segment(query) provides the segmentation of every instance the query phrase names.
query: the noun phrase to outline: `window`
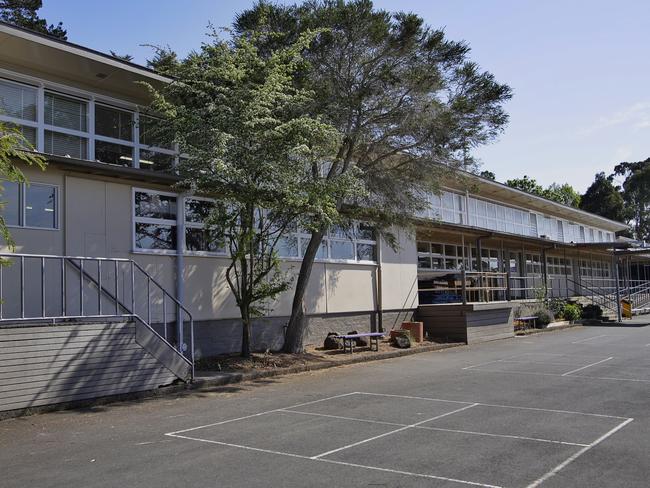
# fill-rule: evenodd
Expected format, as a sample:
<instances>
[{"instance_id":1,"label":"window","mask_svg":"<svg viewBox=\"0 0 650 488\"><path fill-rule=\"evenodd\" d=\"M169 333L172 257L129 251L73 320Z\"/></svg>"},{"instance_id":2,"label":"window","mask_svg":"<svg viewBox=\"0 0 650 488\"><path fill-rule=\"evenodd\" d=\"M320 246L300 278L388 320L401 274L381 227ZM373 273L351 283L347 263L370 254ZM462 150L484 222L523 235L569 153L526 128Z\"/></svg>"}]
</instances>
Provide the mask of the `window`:
<instances>
[{"instance_id":1,"label":"window","mask_svg":"<svg viewBox=\"0 0 650 488\"><path fill-rule=\"evenodd\" d=\"M45 92L45 135L44 152L52 154L81 159L87 159L87 138L83 135L87 130L87 102L82 100L57 94Z\"/></svg>"},{"instance_id":2,"label":"window","mask_svg":"<svg viewBox=\"0 0 650 488\"><path fill-rule=\"evenodd\" d=\"M133 148L128 146L106 142L98 139L95 143L95 159L100 162L125 166L133 166Z\"/></svg>"},{"instance_id":3,"label":"window","mask_svg":"<svg viewBox=\"0 0 650 488\"><path fill-rule=\"evenodd\" d=\"M2 206L0 210L5 221L6 225L17 226L21 225L21 185L19 183L11 182L2 182L2 189L0 198L2 202Z\"/></svg>"},{"instance_id":4,"label":"window","mask_svg":"<svg viewBox=\"0 0 650 488\"><path fill-rule=\"evenodd\" d=\"M499 204L469 197L469 223L471 226L493 230L521 235L537 235L537 220L533 215L528 212Z\"/></svg>"},{"instance_id":5,"label":"window","mask_svg":"<svg viewBox=\"0 0 650 488\"><path fill-rule=\"evenodd\" d=\"M422 269L443 270L461 270L463 267L463 247L453 244L446 244L422 241L417 241L418 264L418 268ZM468 254L466 249L465 254Z\"/></svg>"},{"instance_id":6,"label":"window","mask_svg":"<svg viewBox=\"0 0 650 488\"><path fill-rule=\"evenodd\" d=\"M542 275L542 263L540 254L532 253L526 253L525 256L525 267L527 275Z\"/></svg>"},{"instance_id":7,"label":"window","mask_svg":"<svg viewBox=\"0 0 650 488\"><path fill-rule=\"evenodd\" d=\"M10 127L17 128L32 146L36 146L37 140L37 89L34 87L11 82L4 80L0 80L0 119Z\"/></svg>"},{"instance_id":8,"label":"window","mask_svg":"<svg viewBox=\"0 0 650 488\"><path fill-rule=\"evenodd\" d=\"M133 114L130 112L98 104L95 107L95 134L125 141L133 141Z\"/></svg>"},{"instance_id":9,"label":"window","mask_svg":"<svg viewBox=\"0 0 650 488\"><path fill-rule=\"evenodd\" d=\"M211 200L194 198L186 198L184 202L185 236L185 250L192 252L202 252L224 254L226 251L223 242L219 242L214 233L205 225L208 219L214 205Z\"/></svg>"},{"instance_id":10,"label":"window","mask_svg":"<svg viewBox=\"0 0 650 488\"><path fill-rule=\"evenodd\" d=\"M175 251L177 247L176 230L177 196L170 194L147 191L134 191L134 249L141 249L163 251Z\"/></svg>"},{"instance_id":11,"label":"window","mask_svg":"<svg viewBox=\"0 0 650 488\"><path fill-rule=\"evenodd\" d=\"M36 183L29 184L22 184L10 182L2 182L3 189L1 198L4 204L0 211L5 219L6 224L12 226L47 229L58 229L58 190L56 186Z\"/></svg>"},{"instance_id":12,"label":"window","mask_svg":"<svg viewBox=\"0 0 650 488\"><path fill-rule=\"evenodd\" d=\"M358 223L349 228L332 228L322 241L315 259L345 262L376 262L376 241L374 235L374 229L370 226L362 223ZM278 256L286 258L304 257L311 236L309 232L303 229L299 229L295 232L281 238L277 246Z\"/></svg>"},{"instance_id":13,"label":"window","mask_svg":"<svg viewBox=\"0 0 650 488\"><path fill-rule=\"evenodd\" d=\"M440 195L429 194L425 198L429 208L418 216L433 220L441 220L445 222L462 224L465 220L465 211L464 204L465 196L447 191L443 191Z\"/></svg>"}]
</instances>

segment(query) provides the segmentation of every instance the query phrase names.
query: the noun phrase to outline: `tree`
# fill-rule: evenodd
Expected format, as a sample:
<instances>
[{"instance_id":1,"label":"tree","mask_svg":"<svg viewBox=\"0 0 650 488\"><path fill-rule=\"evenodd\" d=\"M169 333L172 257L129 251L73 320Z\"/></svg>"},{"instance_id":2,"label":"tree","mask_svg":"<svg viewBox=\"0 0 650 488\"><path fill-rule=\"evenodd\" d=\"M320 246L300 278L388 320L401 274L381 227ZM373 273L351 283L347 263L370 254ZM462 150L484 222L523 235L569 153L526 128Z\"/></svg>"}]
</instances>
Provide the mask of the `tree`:
<instances>
[{"instance_id":1,"label":"tree","mask_svg":"<svg viewBox=\"0 0 650 488\"><path fill-rule=\"evenodd\" d=\"M505 184L510 187L514 188L566 205L578 208L580 202L581 196L571 185L554 183L545 188L534 179L524 175L524 177L507 180Z\"/></svg>"},{"instance_id":2,"label":"tree","mask_svg":"<svg viewBox=\"0 0 650 488\"><path fill-rule=\"evenodd\" d=\"M544 189L534 178L530 178L526 175L523 176L525 177L521 178L510 179L505 182L506 185L510 187L515 188L528 193L540 196L544 196Z\"/></svg>"},{"instance_id":3,"label":"tree","mask_svg":"<svg viewBox=\"0 0 650 488\"><path fill-rule=\"evenodd\" d=\"M289 44L307 29L322 29L321 33L304 54L305 64L295 79L297 84L311 89L316 95L309 113L333 125L342 135L331 165L324 174L312 172L314 184L325 184L344 175L357 179L366 191L366 197L335 199L334 215L315 210L307 215L312 233L298 274L284 346L286 352L301 352L306 326L304 298L315 257L329 226L353 217L367 219L374 223L389 242L394 243L388 229L391 224L403 224L424 207L422 194L437 190L441 175L451 173L460 166L470 167L474 164L470 156L472 148L491 140L501 132L508 118L501 105L511 97L511 90L468 59L469 47L464 43L447 40L443 31L426 26L422 18L410 13L393 13L374 9L370 0L339 1L323 0L288 6L260 2L237 17L234 24L235 35L249 38L251 32L265 30L281 34L267 37L259 46L262 53L271 52L275 46Z\"/></svg>"},{"instance_id":4,"label":"tree","mask_svg":"<svg viewBox=\"0 0 650 488\"><path fill-rule=\"evenodd\" d=\"M43 157L32 152L27 141L19 130L8 126L0 122L0 178L9 182L22 183L26 182L26 178L23 172L20 168L21 164L34 165L44 169L45 167L45 161ZM12 252L14 248L14 242L10 234L5 221L0 211L0 238L7 244ZM4 202L0 202L0 209L4 206ZM0 198L2 189L0 186Z\"/></svg>"},{"instance_id":5,"label":"tree","mask_svg":"<svg viewBox=\"0 0 650 488\"><path fill-rule=\"evenodd\" d=\"M111 55L112 56L117 59L128 62L131 62L134 58L132 55L126 54L121 55L112 50L109 51Z\"/></svg>"},{"instance_id":6,"label":"tree","mask_svg":"<svg viewBox=\"0 0 650 488\"><path fill-rule=\"evenodd\" d=\"M581 196L572 186L566 183L563 184L553 183L544 190L544 196L549 199L568 206L579 208Z\"/></svg>"},{"instance_id":7,"label":"tree","mask_svg":"<svg viewBox=\"0 0 650 488\"><path fill-rule=\"evenodd\" d=\"M627 203L633 225L633 230L634 238L641 240L650 240L650 158L637 162L623 162L614 167L614 174L626 177L622 185L624 201Z\"/></svg>"},{"instance_id":8,"label":"tree","mask_svg":"<svg viewBox=\"0 0 650 488\"><path fill-rule=\"evenodd\" d=\"M45 19L39 17L37 13L42 7L42 0L0 0L0 20L8 23L57 38L61 40L67 40L67 30L63 29L62 21L56 25L50 24L49 26Z\"/></svg>"},{"instance_id":9,"label":"tree","mask_svg":"<svg viewBox=\"0 0 650 488\"><path fill-rule=\"evenodd\" d=\"M621 188L613 183L613 175L607 176L603 171L595 175L594 182L590 185L581 199L579 208L586 211L620 222L627 222L629 219L629 212L622 194Z\"/></svg>"},{"instance_id":10,"label":"tree","mask_svg":"<svg viewBox=\"0 0 650 488\"><path fill-rule=\"evenodd\" d=\"M191 212L206 216L212 234L205 237L214 246L223 245L230 254L225 276L239 309L242 321L242 356L249 357L251 350L251 328L253 319L263 314L269 301L289 288L291 280L280 267L276 249L281 244L292 245L285 238L293 225L301 224L300 215L314 207L323 210L337 190L352 195L342 178L330 182L338 189L312 183L310 172L322 170L340 137L333 127L305 114L305 107L312 102L310 91L293 87L293 76L301 60L300 54L314 37L307 32L290 45L261 56L255 46L258 34L249 39L241 37L229 42L218 40L203 46L200 52L192 54L174 68L175 81L158 91L149 86L154 98L152 108L163 116L165 122L160 129L175 137L187 157L179 168L183 180L179 187L216 199L217 203L211 209L198 207Z\"/></svg>"},{"instance_id":11,"label":"tree","mask_svg":"<svg viewBox=\"0 0 650 488\"><path fill-rule=\"evenodd\" d=\"M492 172L487 170L484 170L479 173L479 175L483 178L488 179L493 181L496 180L496 176L495 173Z\"/></svg>"},{"instance_id":12,"label":"tree","mask_svg":"<svg viewBox=\"0 0 650 488\"><path fill-rule=\"evenodd\" d=\"M168 46L165 47L152 45L146 45L154 49L154 56L150 59L147 60L147 66L162 74L172 74L175 69L179 67L179 60L177 54Z\"/></svg>"}]
</instances>

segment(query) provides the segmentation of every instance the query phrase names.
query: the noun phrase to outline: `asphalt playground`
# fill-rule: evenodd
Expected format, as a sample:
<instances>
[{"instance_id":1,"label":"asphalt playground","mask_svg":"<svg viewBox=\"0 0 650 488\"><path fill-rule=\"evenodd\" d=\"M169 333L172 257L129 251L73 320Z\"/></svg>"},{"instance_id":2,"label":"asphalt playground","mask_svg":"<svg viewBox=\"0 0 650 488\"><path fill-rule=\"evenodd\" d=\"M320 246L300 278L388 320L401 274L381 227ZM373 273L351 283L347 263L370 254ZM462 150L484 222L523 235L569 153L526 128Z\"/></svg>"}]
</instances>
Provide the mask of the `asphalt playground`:
<instances>
[{"instance_id":1,"label":"asphalt playground","mask_svg":"<svg viewBox=\"0 0 650 488\"><path fill-rule=\"evenodd\" d=\"M650 487L650 326L583 327L367 363L148 400L142 400L0 421L0 487L431 487Z\"/></svg>"}]
</instances>

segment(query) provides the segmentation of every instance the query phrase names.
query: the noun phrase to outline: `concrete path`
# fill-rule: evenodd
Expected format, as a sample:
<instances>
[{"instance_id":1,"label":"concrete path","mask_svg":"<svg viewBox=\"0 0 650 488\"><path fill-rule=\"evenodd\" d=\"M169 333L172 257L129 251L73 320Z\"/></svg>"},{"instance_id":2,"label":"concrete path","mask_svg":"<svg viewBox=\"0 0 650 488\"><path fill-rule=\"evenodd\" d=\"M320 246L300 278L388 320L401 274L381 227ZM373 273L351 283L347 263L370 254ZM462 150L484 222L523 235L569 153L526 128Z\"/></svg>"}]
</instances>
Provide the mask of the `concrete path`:
<instances>
[{"instance_id":1,"label":"concrete path","mask_svg":"<svg viewBox=\"0 0 650 488\"><path fill-rule=\"evenodd\" d=\"M648 487L650 467L650 327L583 327L478 345L229 386L178 396L0 421L0 486L5 487L314 487L537 487Z\"/></svg>"}]
</instances>

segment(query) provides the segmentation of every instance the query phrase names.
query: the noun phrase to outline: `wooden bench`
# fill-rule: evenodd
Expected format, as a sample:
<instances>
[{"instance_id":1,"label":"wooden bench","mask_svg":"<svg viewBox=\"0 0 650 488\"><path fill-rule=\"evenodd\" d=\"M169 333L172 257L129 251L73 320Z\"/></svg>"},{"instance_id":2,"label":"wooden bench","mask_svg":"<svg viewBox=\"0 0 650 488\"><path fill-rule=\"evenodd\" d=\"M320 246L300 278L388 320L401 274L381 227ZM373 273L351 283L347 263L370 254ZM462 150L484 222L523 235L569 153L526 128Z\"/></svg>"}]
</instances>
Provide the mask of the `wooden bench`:
<instances>
[{"instance_id":1,"label":"wooden bench","mask_svg":"<svg viewBox=\"0 0 650 488\"><path fill-rule=\"evenodd\" d=\"M536 321L538 318L538 316L527 316L523 317L519 317L514 319L514 321L520 325L523 329L523 330L527 330L528 329L530 324L532 324L532 328L536 328Z\"/></svg>"},{"instance_id":2,"label":"wooden bench","mask_svg":"<svg viewBox=\"0 0 650 488\"><path fill-rule=\"evenodd\" d=\"M378 345L379 339L384 337L384 333L380 332L371 332L367 333L363 333L351 334L339 335L335 337L343 340L343 345L344 353L349 351L349 353L353 353L356 340L358 338L366 337L369 338L370 348L371 352L373 349L373 342L375 347L374 350L378 352Z\"/></svg>"}]
</instances>

